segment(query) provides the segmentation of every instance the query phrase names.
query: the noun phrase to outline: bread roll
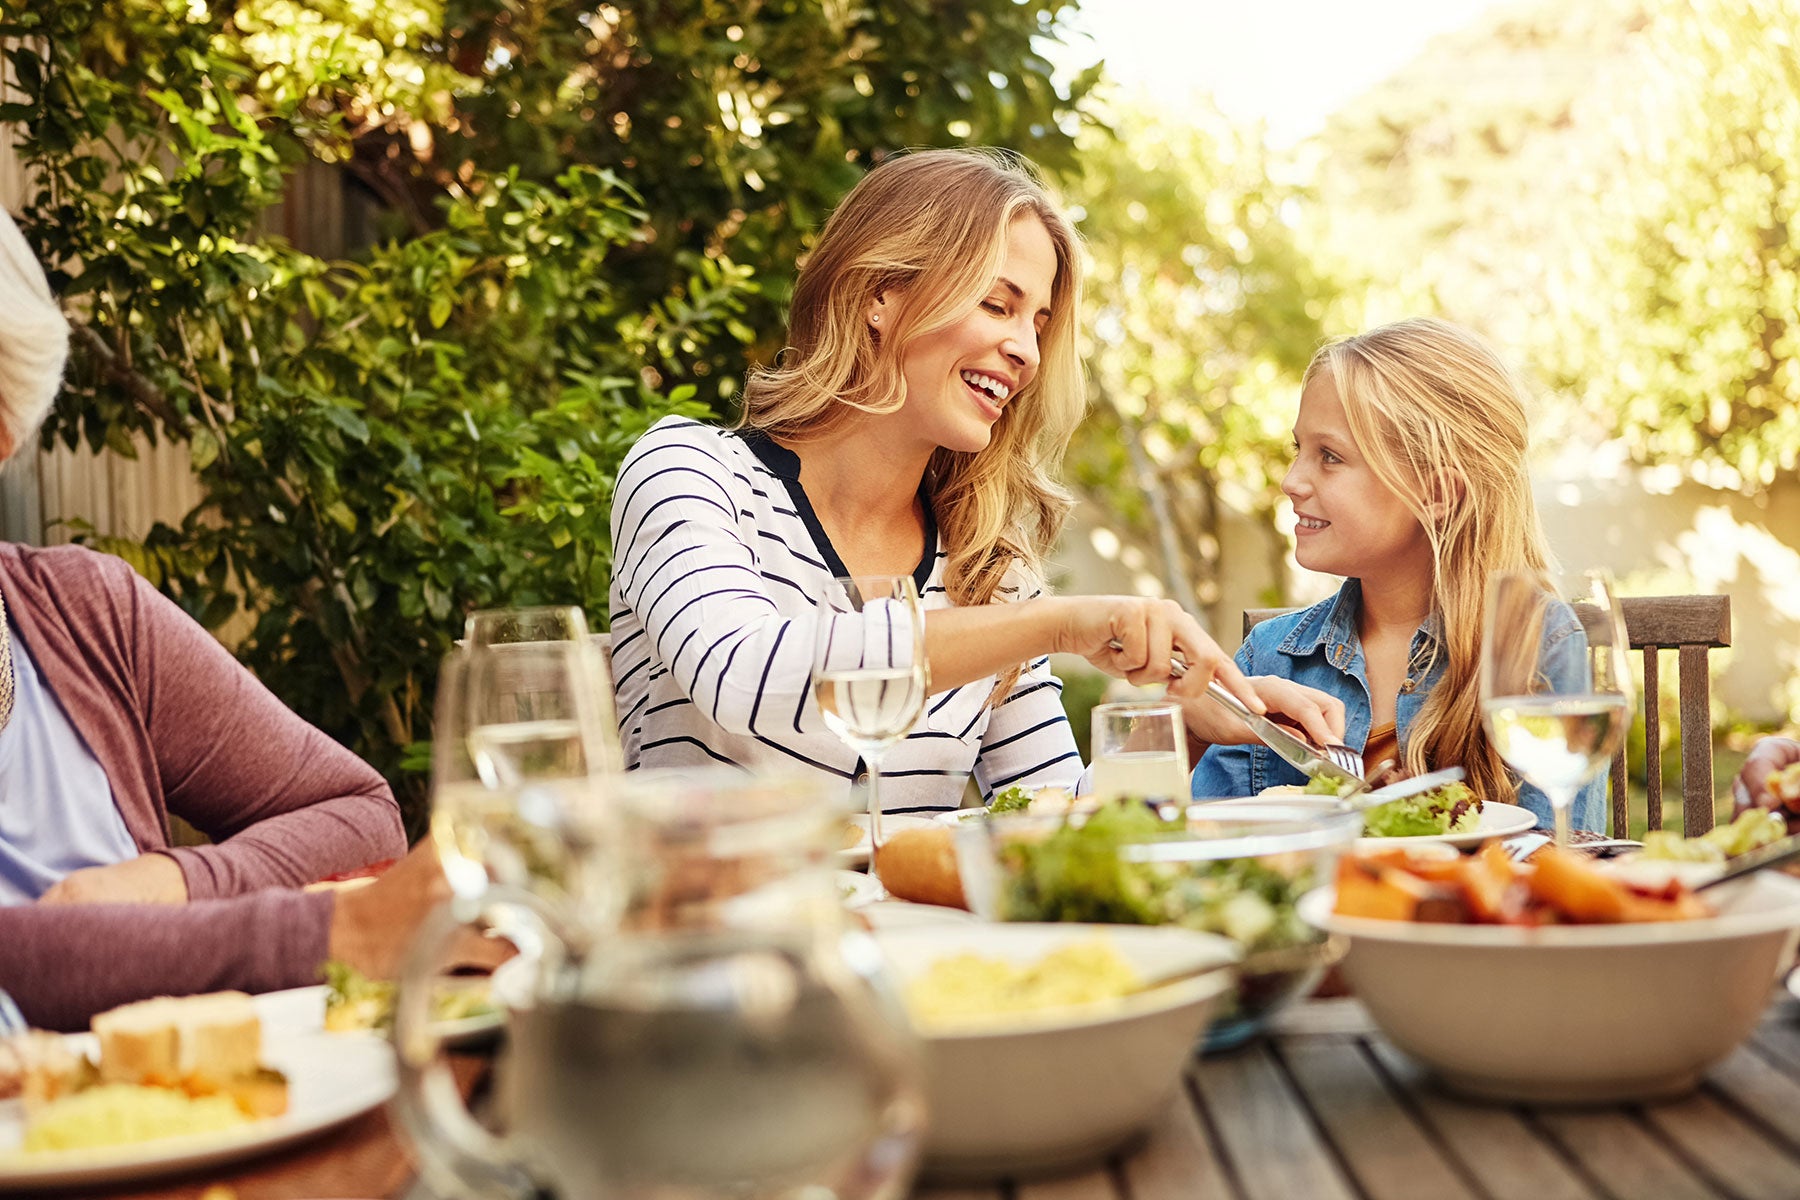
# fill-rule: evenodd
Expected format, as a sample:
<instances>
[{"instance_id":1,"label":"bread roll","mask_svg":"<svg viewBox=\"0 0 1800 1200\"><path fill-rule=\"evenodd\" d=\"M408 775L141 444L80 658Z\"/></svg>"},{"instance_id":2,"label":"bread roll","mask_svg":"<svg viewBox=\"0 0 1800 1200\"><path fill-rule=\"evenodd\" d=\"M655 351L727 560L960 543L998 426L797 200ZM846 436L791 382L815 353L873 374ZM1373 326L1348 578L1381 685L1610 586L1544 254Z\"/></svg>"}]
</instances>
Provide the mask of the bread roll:
<instances>
[{"instance_id":1,"label":"bread roll","mask_svg":"<svg viewBox=\"0 0 1800 1200\"><path fill-rule=\"evenodd\" d=\"M967 908L956 860L951 829L947 826L901 830L889 836L876 852L876 867L882 883L893 896L904 900L962 908Z\"/></svg>"},{"instance_id":2,"label":"bread roll","mask_svg":"<svg viewBox=\"0 0 1800 1200\"><path fill-rule=\"evenodd\" d=\"M164 1085L195 1078L220 1083L257 1071L261 1054L261 1025L250 996L241 992L224 992L179 998L164 997L125 1005L94 1017L91 1026L100 1046L100 1072L103 1082Z\"/></svg>"}]
</instances>

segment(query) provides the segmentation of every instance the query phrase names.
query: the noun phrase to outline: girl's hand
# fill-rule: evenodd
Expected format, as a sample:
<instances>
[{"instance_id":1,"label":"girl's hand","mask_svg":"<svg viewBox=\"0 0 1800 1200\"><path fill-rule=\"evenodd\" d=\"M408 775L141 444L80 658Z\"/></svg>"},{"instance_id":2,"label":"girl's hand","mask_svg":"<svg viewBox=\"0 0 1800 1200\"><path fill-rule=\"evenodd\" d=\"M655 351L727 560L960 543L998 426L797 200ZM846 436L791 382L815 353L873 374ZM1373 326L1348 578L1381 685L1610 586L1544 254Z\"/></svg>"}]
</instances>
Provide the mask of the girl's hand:
<instances>
[{"instance_id":1,"label":"girl's hand","mask_svg":"<svg viewBox=\"0 0 1800 1200\"><path fill-rule=\"evenodd\" d=\"M1318 745L1341 742L1346 724L1344 703L1331 695L1278 676L1248 677L1248 682L1265 703L1269 715L1283 723L1298 727L1308 739ZM1190 736L1202 744L1257 744L1261 740L1241 721L1202 694L1205 686L1191 687L1185 678L1170 685L1168 695L1180 701Z\"/></svg>"},{"instance_id":2,"label":"girl's hand","mask_svg":"<svg viewBox=\"0 0 1800 1200\"><path fill-rule=\"evenodd\" d=\"M1215 677L1254 712L1264 712L1266 705L1227 653L1174 601L1122 596L1058 597L1062 611L1061 630L1054 647L1060 652L1080 654L1100 670L1141 686L1173 681L1172 663L1177 653L1187 666L1181 683L1196 695Z\"/></svg>"}]
</instances>

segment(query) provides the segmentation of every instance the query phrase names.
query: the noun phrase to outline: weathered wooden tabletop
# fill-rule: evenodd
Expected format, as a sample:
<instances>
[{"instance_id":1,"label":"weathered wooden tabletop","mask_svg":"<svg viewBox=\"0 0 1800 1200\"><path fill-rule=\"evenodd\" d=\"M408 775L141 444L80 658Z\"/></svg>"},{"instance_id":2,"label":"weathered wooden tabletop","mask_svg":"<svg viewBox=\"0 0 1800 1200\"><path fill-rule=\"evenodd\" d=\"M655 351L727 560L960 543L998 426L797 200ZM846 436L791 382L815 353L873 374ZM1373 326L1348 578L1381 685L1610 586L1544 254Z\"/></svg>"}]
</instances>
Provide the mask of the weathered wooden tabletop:
<instances>
[{"instance_id":1,"label":"weathered wooden tabletop","mask_svg":"<svg viewBox=\"0 0 1800 1200\"><path fill-rule=\"evenodd\" d=\"M1375 1031L1359 1002L1349 999L1308 1002L1291 1011L1273 1036L1236 1053L1199 1062L1190 1070L1181 1095L1140 1147L1082 1175L1016 1184L1013 1198L997 1188L920 1188L917 1200L1458 1200L1713 1200L1794 1200L1800 1196L1800 1003L1784 997L1771 1007L1755 1038L1712 1072L1698 1093L1664 1104L1574 1110L1484 1105L1461 1101L1439 1090Z\"/></svg>"},{"instance_id":2,"label":"weathered wooden tabletop","mask_svg":"<svg viewBox=\"0 0 1800 1200\"><path fill-rule=\"evenodd\" d=\"M973 1188L919 1187L915 1200L1595 1200L1797 1200L1800 1196L1800 1004L1783 994L1770 1008L1755 1038L1714 1071L1698 1093L1671 1103L1578 1110L1479 1105L1442 1093L1382 1038L1354 999L1312 1001L1291 1009L1272 1036L1230 1055L1195 1062L1179 1095L1141 1145L1083 1174ZM208 1185L228 1185L235 1200L286 1200L327 1195L435 1200L417 1183L384 1115L378 1112L319 1142L209 1178L170 1181L149 1189L107 1191L108 1200L199 1200Z\"/></svg>"}]
</instances>

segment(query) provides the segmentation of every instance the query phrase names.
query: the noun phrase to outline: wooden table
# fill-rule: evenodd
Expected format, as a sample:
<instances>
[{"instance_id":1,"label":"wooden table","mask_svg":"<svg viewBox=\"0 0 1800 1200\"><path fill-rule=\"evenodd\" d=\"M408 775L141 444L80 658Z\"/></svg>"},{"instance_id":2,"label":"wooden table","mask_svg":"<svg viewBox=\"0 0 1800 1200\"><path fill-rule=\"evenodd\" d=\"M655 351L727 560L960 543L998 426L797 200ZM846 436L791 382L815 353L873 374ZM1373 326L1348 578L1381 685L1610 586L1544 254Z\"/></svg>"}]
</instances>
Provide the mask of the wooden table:
<instances>
[{"instance_id":1,"label":"wooden table","mask_svg":"<svg viewBox=\"0 0 1800 1200\"><path fill-rule=\"evenodd\" d=\"M1080 1175L975 1188L920 1187L914 1200L1760 1200L1800 1198L1800 1004L1781 993L1750 1043L1713 1071L1701 1090L1682 1100L1654 1105L1565 1110L1478 1105L1441 1092L1379 1035L1354 999L1311 1001L1290 1011L1271 1037L1238 1052L1198 1062L1189 1070L1182 1091L1139 1147ZM415 1182L383 1116L377 1113L318 1143L219 1177L144 1190L105 1193L109 1200L200 1200L207 1183L229 1185L238 1200L292 1200L328 1196L438 1200Z\"/></svg>"}]
</instances>

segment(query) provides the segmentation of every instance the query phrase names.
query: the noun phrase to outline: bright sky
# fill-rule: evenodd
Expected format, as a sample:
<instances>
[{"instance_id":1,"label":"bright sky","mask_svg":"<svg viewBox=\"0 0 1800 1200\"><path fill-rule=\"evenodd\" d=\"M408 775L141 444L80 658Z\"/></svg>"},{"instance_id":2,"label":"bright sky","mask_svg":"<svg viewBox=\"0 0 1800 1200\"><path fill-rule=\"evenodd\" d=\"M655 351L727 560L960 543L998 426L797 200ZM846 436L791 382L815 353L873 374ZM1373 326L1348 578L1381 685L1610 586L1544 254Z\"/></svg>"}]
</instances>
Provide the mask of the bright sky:
<instances>
[{"instance_id":1,"label":"bright sky","mask_svg":"<svg viewBox=\"0 0 1800 1200\"><path fill-rule=\"evenodd\" d=\"M1210 94L1232 118L1265 120L1273 143L1286 146L1317 131L1332 112L1412 59L1432 37L1468 25L1498 0L1086 0L1056 61L1080 67L1104 57L1113 80L1145 88L1155 99L1179 108L1197 91Z\"/></svg>"}]
</instances>

